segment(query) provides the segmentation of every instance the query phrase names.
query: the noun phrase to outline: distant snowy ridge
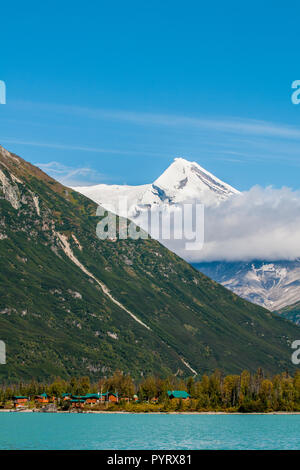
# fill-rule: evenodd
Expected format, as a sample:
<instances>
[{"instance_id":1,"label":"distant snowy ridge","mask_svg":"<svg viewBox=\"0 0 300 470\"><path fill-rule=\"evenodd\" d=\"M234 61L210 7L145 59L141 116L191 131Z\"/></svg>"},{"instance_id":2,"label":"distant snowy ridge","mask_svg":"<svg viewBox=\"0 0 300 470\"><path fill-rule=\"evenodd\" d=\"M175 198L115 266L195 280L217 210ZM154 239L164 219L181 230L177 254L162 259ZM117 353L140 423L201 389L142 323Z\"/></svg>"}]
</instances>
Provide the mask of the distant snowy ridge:
<instances>
[{"instance_id":1,"label":"distant snowy ridge","mask_svg":"<svg viewBox=\"0 0 300 470\"><path fill-rule=\"evenodd\" d=\"M264 261L241 262L222 262L200 263L195 265L200 271L212 278L245 299L257 304L265 307L272 311L278 310L285 306L290 305L296 302L300 299L300 260L291 261L285 260L286 261L263 262Z\"/></svg>"}]
</instances>

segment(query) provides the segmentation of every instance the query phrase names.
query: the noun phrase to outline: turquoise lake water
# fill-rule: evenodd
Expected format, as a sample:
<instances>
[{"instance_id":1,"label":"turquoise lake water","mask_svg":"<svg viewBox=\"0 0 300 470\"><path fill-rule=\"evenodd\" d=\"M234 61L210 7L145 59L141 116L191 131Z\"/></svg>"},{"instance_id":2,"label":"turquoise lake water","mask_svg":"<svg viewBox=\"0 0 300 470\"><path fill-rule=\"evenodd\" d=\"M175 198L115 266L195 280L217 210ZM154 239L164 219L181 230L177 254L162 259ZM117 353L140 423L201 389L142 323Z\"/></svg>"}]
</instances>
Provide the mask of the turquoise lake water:
<instances>
[{"instance_id":1,"label":"turquoise lake water","mask_svg":"<svg viewBox=\"0 0 300 470\"><path fill-rule=\"evenodd\" d=\"M187 415L109 414L68 414L34 413L0 413L0 449L119 449L179 449L183 450L200 449L300 449L300 415Z\"/></svg>"}]
</instances>

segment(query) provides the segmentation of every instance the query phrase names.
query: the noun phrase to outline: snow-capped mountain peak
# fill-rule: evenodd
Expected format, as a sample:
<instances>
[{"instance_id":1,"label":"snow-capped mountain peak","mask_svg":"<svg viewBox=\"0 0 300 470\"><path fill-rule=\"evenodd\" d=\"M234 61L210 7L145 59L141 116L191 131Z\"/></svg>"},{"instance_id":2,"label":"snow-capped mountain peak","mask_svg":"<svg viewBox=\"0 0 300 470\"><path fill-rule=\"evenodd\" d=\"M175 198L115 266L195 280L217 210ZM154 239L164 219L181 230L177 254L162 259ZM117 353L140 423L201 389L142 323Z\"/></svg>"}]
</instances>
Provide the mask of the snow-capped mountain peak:
<instances>
[{"instance_id":1,"label":"snow-capped mountain peak","mask_svg":"<svg viewBox=\"0 0 300 470\"><path fill-rule=\"evenodd\" d=\"M219 179L195 162L191 162L183 158L175 158L173 162L157 180L152 184L164 190L165 193L168 194L172 202L181 202L193 199L203 200L200 202L211 202L212 199L225 199L231 195L238 193L239 191Z\"/></svg>"},{"instance_id":2,"label":"snow-capped mountain peak","mask_svg":"<svg viewBox=\"0 0 300 470\"><path fill-rule=\"evenodd\" d=\"M206 205L212 205L217 204L222 201L235 194L240 193L236 189L225 183L201 167L198 163L189 161L183 158L175 158L171 165L153 183L136 186L114 185L99 184L95 186L83 187L75 187L74 189L88 197L104 207L118 213L118 205L120 198L127 197L129 208L128 217L133 218L145 207L167 206L192 201L197 201Z\"/></svg>"}]
</instances>

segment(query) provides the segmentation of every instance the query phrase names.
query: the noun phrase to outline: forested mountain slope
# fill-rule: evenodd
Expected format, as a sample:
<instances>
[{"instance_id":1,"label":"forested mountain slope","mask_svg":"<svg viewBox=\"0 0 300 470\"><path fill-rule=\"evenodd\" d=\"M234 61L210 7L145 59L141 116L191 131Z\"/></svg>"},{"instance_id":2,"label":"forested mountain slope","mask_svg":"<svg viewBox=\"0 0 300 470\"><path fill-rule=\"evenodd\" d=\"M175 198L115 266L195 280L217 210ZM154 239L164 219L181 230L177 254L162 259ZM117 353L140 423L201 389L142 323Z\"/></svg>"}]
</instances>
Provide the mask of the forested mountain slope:
<instances>
[{"instance_id":1,"label":"forested mountain slope","mask_svg":"<svg viewBox=\"0 0 300 470\"><path fill-rule=\"evenodd\" d=\"M187 375L200 374L220 368L229 373L238 372L246 368L253 371L259 366L272 373L292 368L290 343L299 337L298 327L260 307L243 300L202 274L154 240L99 240L96 235L96 204L78 193L63 186L29 163L0 147L0 339L5 341L7 348L7 365L0 365L0 379L14 380L85 374L97 378L118 368L137 377L151 373L165 375L172 373Z\"/></svg>"}]
</instances>

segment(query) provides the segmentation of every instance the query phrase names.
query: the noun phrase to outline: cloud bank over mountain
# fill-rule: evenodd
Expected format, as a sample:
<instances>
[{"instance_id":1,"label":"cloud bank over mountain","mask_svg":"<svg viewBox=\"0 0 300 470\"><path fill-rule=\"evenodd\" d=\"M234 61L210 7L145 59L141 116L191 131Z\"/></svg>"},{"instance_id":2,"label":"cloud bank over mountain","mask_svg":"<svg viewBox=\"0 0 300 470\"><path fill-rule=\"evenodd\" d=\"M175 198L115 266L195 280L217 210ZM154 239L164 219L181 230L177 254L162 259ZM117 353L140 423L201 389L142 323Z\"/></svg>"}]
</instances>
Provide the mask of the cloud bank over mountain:
<instances>
[{"instance_id":1,"label":"cloud bank over mountain","mask_svg":"<svg viewBox=\"0 0 300 470\"><path fill-rule=\"evenodd\" d=\"M300 191L293 191L288 188L275 189L271 187L263 188L256 185L248 191L241 193L206 170L198 164L181 158L176 158L163 174L151 184L136 186L108 185L102 184L94 186L74 188L104 207L123 216L119 209L119 201L123 198L127 199L130 207L126 215L163 244L189 262L213 261L266 260L292 260L300 256ZM202 249L197 251L186 250L186 239L161 239L157 236L158 228L147 225L147 211L160 211L165 218L176 212L184 203L204 203L204 244ZM192 227L192 222L187 216L186 222ZM171 231L177 232L175 225Z\"/></svg>"},{"instance_id":2,"label":"cloud bank over mountain","mask_svg":"<svg viewBox=\"0 0 300 470\"><path fill-rule=\"evenodd\" d=\"M269 260L294 259L300 256L300 191L293 191L288 188L276 189L271 187L265 188L255 186L248 191L235 195L218 205L205 208L205 237L203 250L199 252L185 252L178 245L176 251L181 256L190 261L206 261L221 260L232 261L258 259Z\"/></svg>"}]
</instances>

